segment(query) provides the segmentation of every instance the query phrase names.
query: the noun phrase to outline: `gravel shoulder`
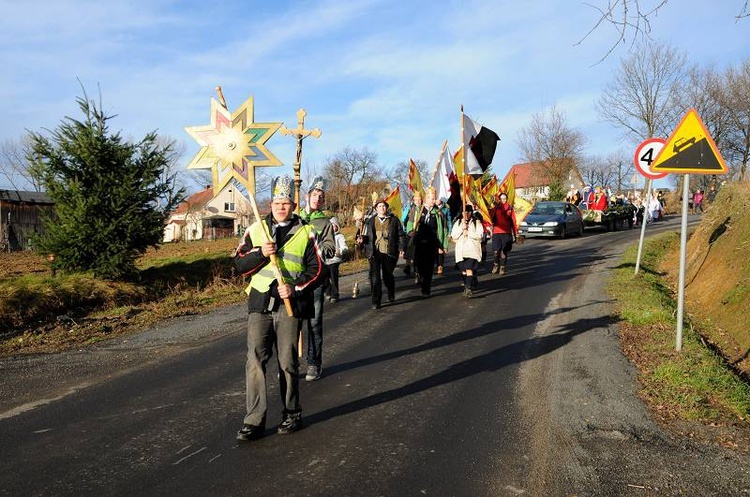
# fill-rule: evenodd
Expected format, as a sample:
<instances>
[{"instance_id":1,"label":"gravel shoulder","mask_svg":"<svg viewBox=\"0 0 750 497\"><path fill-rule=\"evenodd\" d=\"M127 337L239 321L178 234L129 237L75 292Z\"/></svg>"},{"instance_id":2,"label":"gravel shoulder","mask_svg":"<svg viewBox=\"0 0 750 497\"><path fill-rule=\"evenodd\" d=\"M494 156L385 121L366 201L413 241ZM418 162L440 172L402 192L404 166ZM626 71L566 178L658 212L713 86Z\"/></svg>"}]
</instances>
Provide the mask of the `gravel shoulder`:
<instances>
[{"instance_id":1,"label":"gravel shoulder","mask_svg":"<svg viewBox=\"0 0 750 497\"><path fill-rule=\"evenodd\" d=\"M549 305L548 318L539 323L535 332L539 337L567 332L572 337L566 346L524 363L520 377L522 403L533 441L528 487L533 495L750 495L750 457L730 449L698 442L688 437L671 433L655 423L637 394L637 371L621 351L616 319L612 314L612 305L605 292L609 271L618 264L621 250L602 248L598 261L569 283L568 289ZM557 314L555 309L571 309Z\"/></svg>"}]
</instances>

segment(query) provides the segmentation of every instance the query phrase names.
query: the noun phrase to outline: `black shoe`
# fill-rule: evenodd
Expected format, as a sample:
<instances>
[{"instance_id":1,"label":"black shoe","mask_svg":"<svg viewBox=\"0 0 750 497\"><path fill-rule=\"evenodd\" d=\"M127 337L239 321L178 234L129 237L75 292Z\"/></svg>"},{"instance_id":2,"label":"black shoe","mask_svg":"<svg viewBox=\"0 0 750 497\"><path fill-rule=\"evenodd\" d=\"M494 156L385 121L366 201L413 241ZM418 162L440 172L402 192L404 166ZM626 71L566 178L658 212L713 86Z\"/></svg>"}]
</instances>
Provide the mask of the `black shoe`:
<instances>
[{"instance_id":1,"label":"black shoe","mask_svg":"<svg viewBox=\"0 0 750 497\"><path fill-rule=\"evenodd\" d=\"M411 268L410 265L405 265L403 269L404 274L408 276L411 272Z\"/></svg>"},{"instance_id":2,"label":"black shoe","mask_svg":"<svg viewBox=\"0 0 750 497\"><path fill-rule=\"evenodd\" d=\"M277 433L281 435L290 434L297 431L303 427L301 412L294 413L285 413L282 423L278 426Z\"/></svg>"},{"instance_id":3,"label":"black shoe","mask_svg":"<svg viewBox=\"0 0 750 497\"><path fill-rule=\"evenodd\" d=\"M244 424L242 428L238 432L236 438L241 441L255 440L262 437L265 431L265 427L261 425L261 426L252 425L248 424Z\"/></svg>"},{"instance_id":4,"label":"black shoe","mask_svg":"<svg viewBox=\"0 0 750 497\"><path fill-rule=\"evenodd\" d=\"M421 297L422 299L426 299L430 297L430 294L428 293L421 293Z\"/></svg>"},{"instance_id":5,"label":"black shoe","mask_svg":"<svg viewBox=\"0 0 750 497\"><path fill-rule=\"evenodd\" d=\"M389 294L388 296L388 300L391 304L392 303L395 301L395 293L393 294Z\"/></svg>"}]
</instances>

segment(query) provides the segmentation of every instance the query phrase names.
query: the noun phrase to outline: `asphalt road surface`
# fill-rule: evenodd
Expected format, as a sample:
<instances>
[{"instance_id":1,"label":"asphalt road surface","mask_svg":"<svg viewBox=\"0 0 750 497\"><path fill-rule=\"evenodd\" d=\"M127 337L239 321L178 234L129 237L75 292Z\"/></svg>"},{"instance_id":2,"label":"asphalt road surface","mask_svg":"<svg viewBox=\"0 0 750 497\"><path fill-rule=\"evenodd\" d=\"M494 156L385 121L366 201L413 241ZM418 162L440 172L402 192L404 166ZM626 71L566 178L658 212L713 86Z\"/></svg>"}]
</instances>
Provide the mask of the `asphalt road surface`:
<instances>
[{"instance_id":1,"label":"asphalt road surface","mask_svg":"<svg viewBox=\"0 0 750 497\"><path fill-rule=\"evenodd\" d=\"M451 267L433 282L433 297L421 301L418 287L397 268L397 301L371 311L366 275L359 275L362 291L358 299L350 298L355 275L342 279L342 300L325 308L324 376L318 382L302 383L301 399L306 428L289 436L278 436L274 430L281 417L274 366L269 376L269 425L264 439L242 443L234 440L244 414L245 307L236 305L207 315L182 318L147 331L80 350L52 355L0 359L0 495L33 495L380 496L423 495L445 496L564 495L746 495L750 490L750 466L747 457L664 433L651 419L636 395L635 372L620 352L615 318L604 287L610 269L618 265L621 250L638 239L639 230L609 233L589 231L583 237L560 240L533 239L515 247L505 276L487 274L487 262L474 298L464 299L458 275ZM656 224L649 232L678 228L678 219Z\"/></svg>"}]
</instances>

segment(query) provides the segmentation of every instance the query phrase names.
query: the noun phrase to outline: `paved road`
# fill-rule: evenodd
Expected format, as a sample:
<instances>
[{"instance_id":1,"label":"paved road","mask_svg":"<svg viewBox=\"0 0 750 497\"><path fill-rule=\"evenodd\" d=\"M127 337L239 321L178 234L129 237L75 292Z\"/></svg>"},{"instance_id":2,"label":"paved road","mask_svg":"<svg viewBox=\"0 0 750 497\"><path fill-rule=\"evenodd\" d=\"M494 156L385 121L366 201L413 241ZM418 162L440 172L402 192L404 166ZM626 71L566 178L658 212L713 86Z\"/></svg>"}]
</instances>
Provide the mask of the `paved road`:
<instances>
[{"instance_id":1,"label":"paved road","mask_svg":"<svg viewBox=\"0 0 750 497\"><path fill-rule=\"evenodd\" d=\"M348 299L353 277L343 280L342 301L326 309L324 375L320 382L303 383L301 397L307 428L290 436L277 436L270 426L266 438L248 444L234 441L244 413L244 311L238 305L207 316L185 318L144 333L72 353L0 360L0 495L439 495L673 495L727 495L750 488L747 460L671 438L654 426L635 395L635 374L619 352L612 310L602 287L609 269L618 264L617 253L638 238L636 230L612 233L588 233L581 239L531 240L515 249L506 276L482 275L476 298L465 300L455 272L435 279L433 297L423 302L413 282L399 273L396 303L371 311L367 284L358 300ZM269 424L279 422L278 388L271 382ZM661 224L660 229L674 228L674 221Z\"/></svg>"}]
</instances>

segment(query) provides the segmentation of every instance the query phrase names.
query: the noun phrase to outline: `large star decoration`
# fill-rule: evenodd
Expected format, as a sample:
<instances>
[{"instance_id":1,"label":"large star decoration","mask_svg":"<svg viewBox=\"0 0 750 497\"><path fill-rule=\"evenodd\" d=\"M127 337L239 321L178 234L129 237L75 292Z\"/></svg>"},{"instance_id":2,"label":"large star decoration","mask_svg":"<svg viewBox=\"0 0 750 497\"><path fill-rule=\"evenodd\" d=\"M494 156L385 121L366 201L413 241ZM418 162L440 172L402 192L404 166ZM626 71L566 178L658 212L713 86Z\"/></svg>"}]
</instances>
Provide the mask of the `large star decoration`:
<instances>
[{"instance_id":1,"label":"large star decoration","mask_svg":"<svg viewBox=\"0 0 750 497\"><path fill-rule=\"evenodd\" d=\"M209 125L185 127L186 132L202 147L188 165L186 169L211 169L215 196L234 178L243 184L251 194L255 195L255 167L283 165L264 145L268 140L280 127L283 123L255 123L253 97L251 97L232 114L216 100L211 98L211 120Z\"/></svg>"}]
</instances>

